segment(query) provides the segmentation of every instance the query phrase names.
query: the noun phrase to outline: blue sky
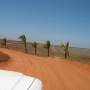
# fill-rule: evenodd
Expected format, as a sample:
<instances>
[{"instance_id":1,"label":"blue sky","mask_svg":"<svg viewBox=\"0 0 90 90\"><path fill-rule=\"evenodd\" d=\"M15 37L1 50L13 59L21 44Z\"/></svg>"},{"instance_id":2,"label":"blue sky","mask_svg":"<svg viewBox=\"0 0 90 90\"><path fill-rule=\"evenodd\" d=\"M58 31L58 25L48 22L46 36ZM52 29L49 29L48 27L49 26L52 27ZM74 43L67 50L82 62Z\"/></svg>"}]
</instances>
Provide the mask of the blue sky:
<instances>
[{"instance_id":1,"label":"blue sky","mask_svg":"<svg viewBox=\"0 0 90 90\"><path fill-rule=\"evenodd\" d=\"M48 40L55 44L59 44L63 42L70 41L71 45L71 46L82 47L90 48L90 0L0 0L0 38L6 37L9 39L17 39L18 36L22 34L26 34L29 41L36 41L42 42Z\"/></svg>"}]
</instances>

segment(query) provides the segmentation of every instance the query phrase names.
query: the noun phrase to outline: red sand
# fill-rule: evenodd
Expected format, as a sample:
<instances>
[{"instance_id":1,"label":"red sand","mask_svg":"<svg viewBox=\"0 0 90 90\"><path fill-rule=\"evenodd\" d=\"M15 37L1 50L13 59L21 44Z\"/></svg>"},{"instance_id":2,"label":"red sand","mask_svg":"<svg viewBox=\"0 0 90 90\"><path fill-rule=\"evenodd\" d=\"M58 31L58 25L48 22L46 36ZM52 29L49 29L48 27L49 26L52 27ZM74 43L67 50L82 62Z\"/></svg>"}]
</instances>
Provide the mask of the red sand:
<instances>
[{"instance_id":1,"label":"red sand","mask_svg":"<svg viewBox=\"0 0 90 90\"><path fill-rule=\"evenodd\" d=\"M22 72L23 73L30 76L36 77L42 80L44 86L44 90L90 90L90 66L86 64L82 64L78 62L73 62L64 60L57 58L40 57L31 55L23 54L25 53L18 52L11 50L4 49L0 49L0 52L2 52L10 56L12 58L9 61L5 62L0 62L0 69L10 70Z\"/></svg>"}]
</instances>

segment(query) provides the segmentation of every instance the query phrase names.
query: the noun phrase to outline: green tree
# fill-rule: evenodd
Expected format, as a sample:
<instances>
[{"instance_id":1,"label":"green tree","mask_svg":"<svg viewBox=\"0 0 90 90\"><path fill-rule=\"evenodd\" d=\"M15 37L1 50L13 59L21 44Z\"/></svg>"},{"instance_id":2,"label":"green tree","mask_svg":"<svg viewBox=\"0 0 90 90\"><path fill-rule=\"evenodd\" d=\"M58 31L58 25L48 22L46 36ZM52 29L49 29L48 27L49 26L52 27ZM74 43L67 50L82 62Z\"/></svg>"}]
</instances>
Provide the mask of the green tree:
<instances>
[{"instance_id":1,"label":"green tree","mask_svg":"<svg viewBox=\"0 0 90 90\"><path fill-rule=\"evenodd\" d=\"M44 49L45 47L48 51L48 56L50 56L50 50L51 44L49 40L47 41L46 42L44 46Z\"/></svg>"},{"instance_id":2,"label":"green tree","mask_svg":"<svg viewBox=\"0 0 90 90\"><path fill-rule=\"evenodd\" d=\"M65 58L69 57L69 42L68 42L65 44L60 45L61 48L64 48L65 54L65 56L64 54Z\"/></svg>"},{"instance_id":3,"label":"green tree","mask_svg":"<svg viewBox=\"0 0 90 90\"><path fill-rule=\"evenodd\" d=\"M37 53L37 42L33 42L32 45L34 47L35 51L35 56Z\"/></svg>"},{"instance_id":4,"label":"green tree","mask_svg":"<svg viewBox=\"0 0 90 90\"><path fill-rule=\"evenodd\" d=\"M27 50L27 45L26 36L24 34L20 36L19 39L21 39L24 45L25 49L25 53L29 52Z\"/></svg>"},{"instance_id":5,"label":"green tree","mask_svg":"<svg viewBox=\"0 0 90 90\"><path fill-rule=\"evenodd\" d=\"M7 40L8 39L4 38L2 40L2 44L6 49L7 45Z\"/></svg>"}]
</instances>

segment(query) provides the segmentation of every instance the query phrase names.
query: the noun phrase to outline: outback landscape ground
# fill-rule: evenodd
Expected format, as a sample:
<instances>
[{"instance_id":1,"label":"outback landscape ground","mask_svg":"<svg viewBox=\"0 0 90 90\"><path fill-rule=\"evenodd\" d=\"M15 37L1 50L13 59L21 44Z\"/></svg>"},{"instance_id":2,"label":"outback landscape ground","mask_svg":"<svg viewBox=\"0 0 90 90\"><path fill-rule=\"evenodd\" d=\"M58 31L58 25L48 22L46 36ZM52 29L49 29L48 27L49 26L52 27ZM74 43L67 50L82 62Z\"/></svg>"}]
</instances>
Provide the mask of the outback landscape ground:
<instances>
[{"instance_id":1,"label":"outback landscape ground","mask_svg":"<svg viewBox=\"0 0 90 90\"><path fill-rule=\"evenodd\" d=\"M74 61L79 61L83 63L87 63L90 64L90 49L85 48L81 48L71 47L69 48L70 56L69 60L74 60L72 61L76 60ZM20 51L21 52L25 52L24 46L22 42L22 41L8 40L7 43L7 48L13 50ZM64 58L64 51L61 47L60 49L60 45L51 45L50 52L50 57L53 57ZM38 43L37 50L37 56L40 56L47 57L47 49L44 48L44 44L46 43ZM34 49L31 44L32 44L32 42L28 42L27 44L28 54L30 54L34 55ZM4 47L2 46L0 45L0 47Z\"/></svg>"},{"instance_id":2,"label":"outback landscape ground","mask_svg":"<svg viewBox=\"0 0 90 90\"><path fill-rule=\"evenodd\" d=\"M0 65L0 69L9 70L11 70L21 72L27 75L38 78L43 82L43 86L44 90L90 90L90 64L83 63L75 61L70 60L66 60L62 58L58 57L48 57L36 56L28 54L22 53L24 52L19 52L14 50L4 49L5 48L0 48L0 58L1 60ZM5 62L2 61L6 60L5 61Z\"/></svg>"},{"instance_id":3,"label":"outback landscape ground","mask_svg":"<svg viewBox=\"0 0 90 90\"><path fill-rule=\"evenodd\" d=\"M0 0L0 69L3 70L8 70L13 71L20 72L26 75L37 78L41 80L43 84L43 90L90 90L90 0ZM33 81L30 86L32 86L32 85L34 81Z\"/></svg>"}]
</instances>

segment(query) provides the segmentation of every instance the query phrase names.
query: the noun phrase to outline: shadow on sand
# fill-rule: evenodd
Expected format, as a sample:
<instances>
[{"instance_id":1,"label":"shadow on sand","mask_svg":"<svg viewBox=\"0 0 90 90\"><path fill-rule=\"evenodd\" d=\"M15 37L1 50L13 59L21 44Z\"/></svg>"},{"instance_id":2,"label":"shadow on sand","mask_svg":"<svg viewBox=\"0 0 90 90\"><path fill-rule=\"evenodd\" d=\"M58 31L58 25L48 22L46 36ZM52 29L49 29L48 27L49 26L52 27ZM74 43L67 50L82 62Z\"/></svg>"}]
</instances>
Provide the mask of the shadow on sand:
<instances>
[{"instance_id":1,"label":"shadow on sand","mask_svg":"<svg viewBox=\"0 0 90 90\"><path fill-rule=\"evenodd\" d=\"M0 62L5 62L9 60L10 60L10 56L2 52L0 52Z\"/></svg>"}]
</instances>

